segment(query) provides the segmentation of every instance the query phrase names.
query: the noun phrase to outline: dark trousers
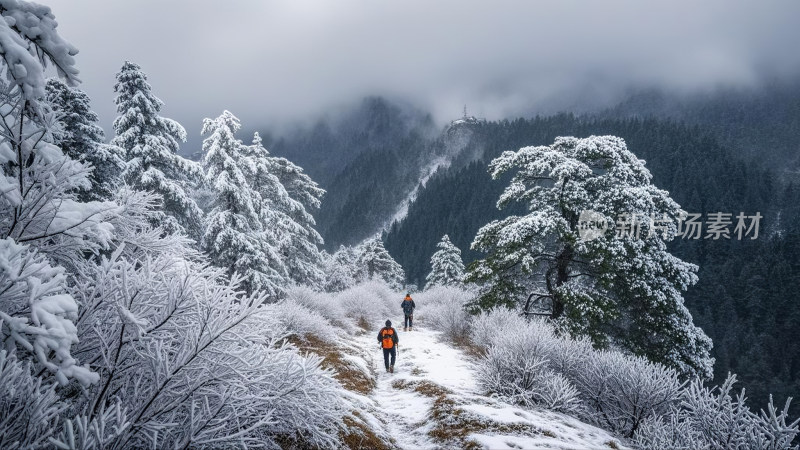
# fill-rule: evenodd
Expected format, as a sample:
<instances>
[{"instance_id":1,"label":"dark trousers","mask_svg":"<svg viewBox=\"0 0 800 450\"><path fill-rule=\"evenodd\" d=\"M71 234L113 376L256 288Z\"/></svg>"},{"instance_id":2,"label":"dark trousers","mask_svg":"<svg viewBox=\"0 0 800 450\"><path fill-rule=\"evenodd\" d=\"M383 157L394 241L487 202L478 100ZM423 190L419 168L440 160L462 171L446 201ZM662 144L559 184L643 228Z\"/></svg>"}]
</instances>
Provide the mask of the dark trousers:
<instances>
[{"instance_id":1,"label":"dark trousers","mask_svg":"<svg viewBox=\"0 0 800 450\"><path fill-rule=\"evenodd\" d=\"M383 351L385 366L387 370L388 370L391 364L392 367L395 363L396 357L396 349L397 348L393 347L389 349L384 348ZM390 357L391 355L391 359L390 361Z\"/></svg>"},{"instance_id":2,"label":"dark trousers","mask_svg":"<svg viewBox=\"0 0 800 450\"><path fill-rule=\"evenodd\" d=\"M404 327L413 327L412 323L413 319L413 314L405 314L404 323Z\"/></svg>"}]
</instances>

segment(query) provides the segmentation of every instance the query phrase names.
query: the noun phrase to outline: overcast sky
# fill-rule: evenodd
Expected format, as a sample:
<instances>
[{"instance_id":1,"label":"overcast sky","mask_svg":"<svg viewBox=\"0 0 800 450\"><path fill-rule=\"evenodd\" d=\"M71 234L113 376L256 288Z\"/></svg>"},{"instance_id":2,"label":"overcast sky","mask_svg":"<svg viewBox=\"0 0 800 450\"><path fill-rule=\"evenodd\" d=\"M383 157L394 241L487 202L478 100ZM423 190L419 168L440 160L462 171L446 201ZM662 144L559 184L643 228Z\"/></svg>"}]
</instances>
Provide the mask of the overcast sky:
<instances>
[{"instance_id":1,"label":"overcast sky","mask_svg":"<svg viewBox=\"0 0 800 450\"><path fill-rule=\"evenodd\" d=\"M84 90L89 94L108 134L114 116L113 93L114 75L126 58L141 65L156 93L166 104L163 114L181 122L193 136L199 133L201 120L229 109L241 118L247 128L314 117L331 107L355 102L365 95L378 94L407 101L432 112L439 121L457 117L466 102L474 114L492 119L562 105L602 103L627 88L656 85L683 91L725 85L754 85L765 77L789 77L800 73L800 1L704 0L632 1L419 1L191 0L179 1L39 0L53 8L62 35L79 48L78 63Z\"/></svg>"}]
</instances>

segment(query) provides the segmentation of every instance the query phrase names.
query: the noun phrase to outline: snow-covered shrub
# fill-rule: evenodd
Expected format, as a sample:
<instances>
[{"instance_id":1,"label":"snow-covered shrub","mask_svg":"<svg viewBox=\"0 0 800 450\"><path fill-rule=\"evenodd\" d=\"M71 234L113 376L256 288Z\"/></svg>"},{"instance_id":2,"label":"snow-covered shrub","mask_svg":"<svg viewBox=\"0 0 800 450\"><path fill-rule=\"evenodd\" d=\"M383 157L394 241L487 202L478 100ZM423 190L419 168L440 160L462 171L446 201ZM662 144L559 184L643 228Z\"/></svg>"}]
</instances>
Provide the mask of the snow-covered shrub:
<instances>
[{"instance_id":1,"label":"snow-covered shrub","mask_svg":"<svg viewBox=\"0 0 800 450\"><path fill-rule=\"evenodd\" d=\"M286 330L287 333L294 335L300 338L307 336L312 336L329 342L335 339L336 335L330 323L327 319L318 313L292 300L285 300L278 303L265 306L271 316L275 317Z\"/></svg>"},{"instance_id":2,"label":"snow-covered shrub","mask_svg":"<svg viewBox=\"0 0 800 450\"><path fill-rule=\"evenodd\" d=\"M420 306L417 310L421 311L416 319L422 321L431 328L441 331L449 338L457 342L463 340L469 339L470 324L471 318L464 305L471 300L474 294L458 287L436 286L430 289L418 294L415 303Z\"/></svg>"},{"instance_id":3,"label":"snow-covered shrub","mask_svg":"<svg viewBox=\"0 0 800 450\"><path fill-rule=\"evenodd\" d=\"M576 379L583 370L591 353L595 351L589 339L584 337L576 339L570 338L558 338L553 347L553 351L548 355L549 361L549 367L558 373L564 375L567 379L572 380Z\"/></svg>"},{"instance_id":4,"label":"snow-covered shrub","mask_svg":"<svg viewBox=\"0 0 800 450\"><path fill-rule=\"evenodd\" d=\"M516 312L506 307L497 307L488 312L484 312L474 317L471 326L471 338L474 344L483 347L490 347L499 337L518 330L523 329L527 326L527 320Z\"/></svg>"},{"instance_id":5,"label":"snow-covered shrub","mask_svg":"<svg viewBox=\"0 0 800 450\"><path fill-rule=\"evenodd\" d=\"M346 316L359 322L363 321L371 327L381 328L386 320L395 318L403 313L400 307L401 298L397 298L397 293L382 281L372 280L363 283L336 294L335 299L344 309Z\"/></svg>"},{"instance_id":6,"label":"snow-covered shrub","mask_svg":"<svg viewBox=\"0 0 800 450\"><path fill-rule=\"evenodd\" d=\"M487 353L482 359L478 367L478 382L486 390L510 402L527 406L540 406L559 411L576 411L579 407L576 388L566 378L549 368L549 356L557 350L558 341L552 333L552 329L544 323L529 323L515 331L496 336Z\"/></svg>"},{"instance_id":7,"label":"snow-covered shrub","mask_svg":"<svg viewBox=\"0 0 800 450\"><path fill-rule=\"evenodd\" d=\"M61 412L64 408L59 406L54 384L44 384L41 378L32 376L30 363L19 361L13 353L9 354L6 350L0 350L0 449L24 449L45 447Z\"/></svg>"},{"instance_id":8,"label":"snow-covered shrub","mask_svg":"<svg viewBox=\"0 0 800 450\"><path fill-rule=\"evenodd\" d=\"M287 290L287 299L305 307L319 314L326 319L332 324L345 329L349 330L351 326L350 321L345 320L345 310L333 294L316 292L310 288L305 286L293 286Z\"/></svg>"},{"instance_id":9,"label":"snow-covered shrub","mask_svg":"<svg viewBox=\"0 0 800 450\"><path fill-rule=\"evenodd\" d=\"M537 404L547 409L571 414L582 412L583 406L580 400L578 391L567 377L551 369L549 376L544 377L543 382L537 388Z\"/></svg>"},{"instance_id":10,"label":"snow-covered shrub","mask_svg":"<svg viewBox=\"0 0 800 450\"><path fill-rule=\"evenodd\" d=\"M680 406L672 410L672 414L667 418L657 418L646 421L635 435L635 442L644 448L666 449L671 448L698 448L721 449L735 448L760 449L778 449L795 448L790 446L798 431L799 419L787 425L789 400L781 412L775 408L771 398L766 411L761 410L759 414L753 413L745 403L744 390L734 398L730 395L736 379L736 375L729 375L722 386L709 389L696 380L689 384L682 392Z\"/></svg>"},{"instance_id":11,"label":"snow-covered shrub","mask_svg":"<svg viewBox=\"0 0 800 450\"><path fill-rule=\"evenodd\" d=\"M680 421L677 412L664 416L652 417L642 422L639 428L636 432L633 440L638 447L649 450L692 450L706 448L711 448L704 445L695 431L691 427L688 421Z\"/></svg>"},{"instance_id":12,"label":"snow-covered shrub","mask_svg":"<svg viewBox=\"0 0 800 450\"><path fill-rule=\"evenodd\" d=\"M588 410L584 418L607 430L626 436L631 437L645 420L667 414L674 405L678 402L683 385L679 380L675 370L649 361L644 358L626 355L612 350L590 352L586 358L584 366L572 380Z\"/></svg>"}]
</instances>

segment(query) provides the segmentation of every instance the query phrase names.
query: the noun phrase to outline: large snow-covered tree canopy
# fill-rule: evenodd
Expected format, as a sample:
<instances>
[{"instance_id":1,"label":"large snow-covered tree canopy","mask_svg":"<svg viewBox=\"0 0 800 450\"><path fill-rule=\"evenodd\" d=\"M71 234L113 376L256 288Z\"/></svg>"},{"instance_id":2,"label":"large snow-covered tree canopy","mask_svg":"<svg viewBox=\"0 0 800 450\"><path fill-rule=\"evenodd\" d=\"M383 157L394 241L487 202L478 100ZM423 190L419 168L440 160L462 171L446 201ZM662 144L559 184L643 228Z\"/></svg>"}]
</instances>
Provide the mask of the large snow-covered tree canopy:
<instances>
[{"instance_id":1,"label":"large snow-covered tree canopy","mask_svg":"<svg viewBox=\"0 0 800 450\"><path fill-rule=\"evenodd\" d=\"M426 278L426 289L435 286L458 286L462 284L465 270L463 262L461 258L461 251L450 241L449 237L446 233L437 245L438 250L431 256L431 271Z\"/></svg>"},{"instance_id":2,"label":"large snow-covered tree canopy","mask_svg":"<svg viewBox=\"0 0 800 450\"><path fill-rule=\"evenodd\" d=\"M123 174L125 181L134 188L153 192L159 195L165 215L159 220L167 231L184 230L192 237L199 238L202 212L190 194L188 189L202 178L202 170L198 164L178 155L179 143L186 140L186 130L177 121L159 116L163 102L152 93L146 75L137 64L126 61L117 75L114 90L117 94L115 101L119 115L112 123L116 134L111 143L125 149L126 164Z\"/></svg>"},{"instance_id":3,"label":"large snow-covered tree canopy","mask_svg":"<svg viewBox=\"0 0 800 450\"><path fill-rule=\"evenodd\" d=\"M472 264L467 279L485 284L485 289L476 306L487 308L499 304L518 305L530 295L550 306L552 319L574 335L589 335L597 346L614 345L677 369L684 374L711 377L713 360L709 355L712 344L704 332L693 324L691 315L684 305L682 292L697 281L697 267L673 256L666 250L666 243L675 238L682 211L666 192L651 184L651 175L644 163L628 150L623 139L611 136L582 138L562 137L549 146L525 147L515 152L506 151L489 165L494 178L513 171L513 177L497 204L501 208L514 201L525 202L531 213L494 221L480 229L471 247L487 253L487 257ZM580 237L581 213L588 214L596 224L607 224L607 229L590 239ZM617 237L615 225L622 216L640 219L638 236L628 232Z\"/></svg>"}]
</instances>

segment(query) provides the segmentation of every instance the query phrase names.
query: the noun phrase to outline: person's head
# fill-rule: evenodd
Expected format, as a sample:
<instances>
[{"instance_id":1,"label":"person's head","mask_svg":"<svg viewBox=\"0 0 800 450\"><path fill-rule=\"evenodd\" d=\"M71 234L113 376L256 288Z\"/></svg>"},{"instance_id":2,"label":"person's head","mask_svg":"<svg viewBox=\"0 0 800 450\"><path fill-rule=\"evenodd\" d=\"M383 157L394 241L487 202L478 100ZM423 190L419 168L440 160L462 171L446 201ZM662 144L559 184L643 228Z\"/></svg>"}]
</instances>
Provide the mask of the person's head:
<instances>
[{"instance_id":1,"label":"person's head","mask_svg":"<svg viewBox=\"0 0 800 450\"><path fill-rule=\"evenodd\" d=\"M391 327L392 325L391 321L389 320L388 319L385 323L386 328L387 327Z\"/></svg>"},{"instance_id":2,"label":"person's head","mask_svg":"<svg viewBox=\"0 0 800 450\"><path fill-rule=\"evenodd\" d=\"M407 292L406 297L410 297L410 293L408 293Z\"/></svg>"}]
</instances>

